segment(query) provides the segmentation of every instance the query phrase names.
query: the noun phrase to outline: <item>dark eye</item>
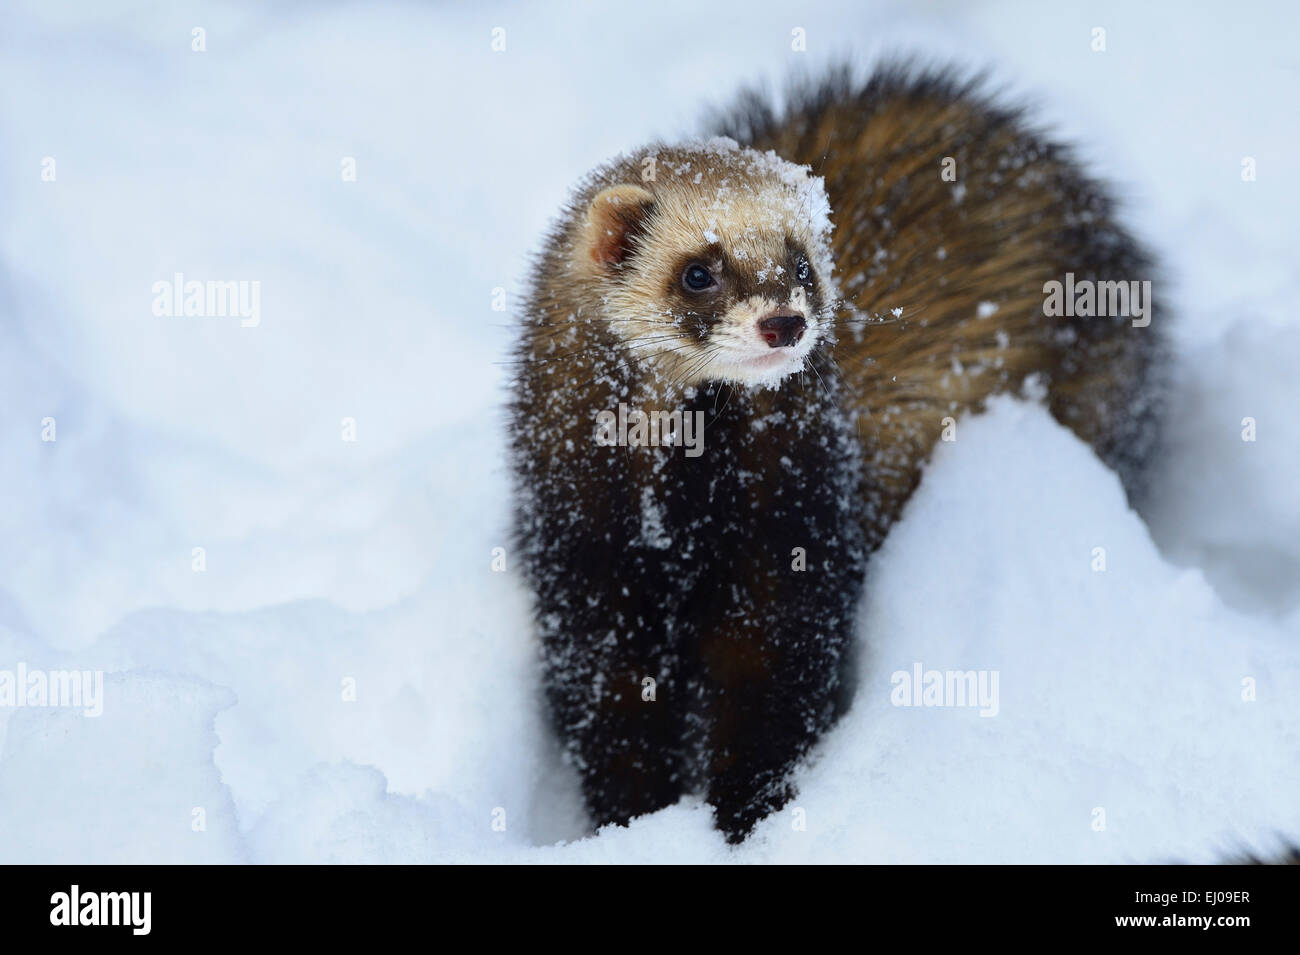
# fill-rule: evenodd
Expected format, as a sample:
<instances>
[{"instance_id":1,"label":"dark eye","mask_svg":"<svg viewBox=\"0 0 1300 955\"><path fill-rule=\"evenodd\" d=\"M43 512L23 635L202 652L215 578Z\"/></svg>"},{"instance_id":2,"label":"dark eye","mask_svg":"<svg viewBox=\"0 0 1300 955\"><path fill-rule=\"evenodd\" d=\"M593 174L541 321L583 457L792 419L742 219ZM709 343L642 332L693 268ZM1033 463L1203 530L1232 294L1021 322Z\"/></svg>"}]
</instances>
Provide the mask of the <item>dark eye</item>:
<instances>
[{"instance_id":1,"label":"dark eye","mask_svg":"<svg viewBox=\"0 0 1300 955\"><path fill-rule=\"evenodd\" d=\"M797 261L796 270L796 274L798 281L805 282L809 280L811 273L810 266L806 258L801 256Z\"/></svg>"},{"instance_id":2,"label":"dark eye","mask_svg":"<svg viewBox=\"0 0 1300 955\"><path fill-rule=\"evenodd\" d=\"M708 268L698 263L693 263L684 270L682 277L682 282L686 289L695 292L705 291L717 284L714 277Z\"/></svg>"}]
</instances>

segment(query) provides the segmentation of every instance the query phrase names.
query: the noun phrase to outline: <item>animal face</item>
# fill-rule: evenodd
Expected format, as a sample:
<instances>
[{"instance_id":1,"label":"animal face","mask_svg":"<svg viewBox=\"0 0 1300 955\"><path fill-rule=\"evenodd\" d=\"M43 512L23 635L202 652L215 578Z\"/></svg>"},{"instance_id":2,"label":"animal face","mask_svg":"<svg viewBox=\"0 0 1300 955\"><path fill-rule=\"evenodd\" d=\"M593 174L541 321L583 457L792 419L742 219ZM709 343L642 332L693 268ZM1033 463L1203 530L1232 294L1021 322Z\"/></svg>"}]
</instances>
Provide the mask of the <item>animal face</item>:
<instances>
[{"instance_id":1,"label":"animal face","mask_svg":"<svg viewBox=\"0 0 1300 955\"><path fill-rule=\"evenodd\" d=\"M659 157L654 182L616 184L602 189L591 199L578 254L582 267L599 282L603 316L613 337L642 365L684 386L716 381L773 387L802 368L828 332L833 295L824 223L825 199L819 183L803 169L754 152L734 148L721 151L676 151Z\"/></svg>"}]
</instances>

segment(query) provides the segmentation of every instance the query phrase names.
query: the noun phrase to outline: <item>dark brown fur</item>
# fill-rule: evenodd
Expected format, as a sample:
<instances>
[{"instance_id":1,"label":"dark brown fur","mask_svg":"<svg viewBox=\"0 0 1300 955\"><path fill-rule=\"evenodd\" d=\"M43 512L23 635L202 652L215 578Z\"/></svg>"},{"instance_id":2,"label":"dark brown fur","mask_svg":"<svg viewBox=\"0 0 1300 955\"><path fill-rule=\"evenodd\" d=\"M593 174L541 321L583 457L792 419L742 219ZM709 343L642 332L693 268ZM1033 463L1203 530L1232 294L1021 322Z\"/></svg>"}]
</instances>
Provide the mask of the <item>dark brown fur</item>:
<instances>
[{"instance_id":1,"label":"dark brown fur","mask_svg":"<svg viewBox=\"0 0 1300 955\"><path fill-rule=\"evenodd\" d=\"M791 770L848 704L853 684L854 615L867 554L883 537L914 487L947 418L979 409L991 393L1018 390L1031 373L1042 377L1052 414L1095 448L1135 492L1152 442L1161 315L1147 328L1132 328L1128 318L1050 319L1043 316L1044 283L1072 271L1077 279L1151 280L1151 261L1118 225L1107 192L1081 173L1064 150L1032 133L1015 114L990 106L970 85L890 67L863 84L842 72L794 94L783 118L752 94L726 115L719 131L824 175L835 227L830 241L842 296L836 334L819 341L804 372L767 391L709 383L688 390L621 344L607 298L620 280L620 251L597 250L598 273L582 243L588 207L601 189L637 180L639 153L599 171L579 188L547 240L536 269L519 351L521 369L512 403L517 538L536 600L550 715L581 778L594 821L621 823L702 789L729 841L738 841L791 797ZM592 414L619 404L706 412L710 453L694 460L670 449L594 447ZM628 229L627 256L644 255L660 237L620 205L611 223ZM697 347L710 319L685 310L692 332L665 326L684 348ZM943 157L954 157L964 199L939 175ZM809 572L791 571L793 549L805 549ZM654 703L641 698L646 677L657 682ZM997 304L995 315L976 317L984 302ZM824 281L814 292L834 307Z\"/></svg>"},{"instance_id":2,"label":"dark brown fur","mask_svg":"<svg viewBox=\"0 0 1300 955\"><path fill-rule=\"evenodd\" d=\"M1154 441L1161 394L1162 324L1135 329L1128 318L1045 318L1043 285L1072 271L1077 280L1155 279L1153 262L1116 221L1115 204L1106 190L1083 174L1067 149L1028 130L1020 113L995 106L979 93L980 83L891 64L859 86L843 68L821 82L793 89L784 117L777 117L761 96L750 92L716 124L717 130L759 150L771 150L824 176L836 226L831 240L842 292L858 316L843 321L834 359L841 368L871 468L868 495L879 495L881 524L870 531L879 541L918 481L922 464L940 435L942 418L978 409L991 393L1019 390L1026 376L1037 373L1048 386L1050 411L1118 471L1132 497L1140 497L1143 469ZM945 157L953 158L966 199L954 203L953 184L937 174ZM987 369L979 376L952 374L953 362ZM999 310L989 318L977 318L980 302L994 302Z\"/></svg>"}]
</instances>

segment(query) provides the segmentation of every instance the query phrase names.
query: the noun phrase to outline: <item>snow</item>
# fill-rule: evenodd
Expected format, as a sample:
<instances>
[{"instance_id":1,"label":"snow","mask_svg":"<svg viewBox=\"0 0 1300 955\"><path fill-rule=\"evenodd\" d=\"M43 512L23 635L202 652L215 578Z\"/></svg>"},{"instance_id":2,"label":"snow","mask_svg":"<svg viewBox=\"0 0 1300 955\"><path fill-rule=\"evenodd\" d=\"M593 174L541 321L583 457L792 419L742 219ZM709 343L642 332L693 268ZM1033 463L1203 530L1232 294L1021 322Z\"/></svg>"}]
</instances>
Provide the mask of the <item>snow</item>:
<instances>
[{"instance_id":1,"label":"snow","mask_svg":"<svg viewBox=\"0 0 1300 955\"><path fill-rule=\"evenodd\" d=\"M1296 411L1298 158L1293 7L1282 3L1227 21L1172 5L1099 4L1084 15L1039 5L814 4L796 14L778 3L715 10L669 0L647 7L336 4L326 9L170 2L43 4L8 4L0 40L0 315L0 668L104 670L103 715L65 708L0 708L0 853L4 862L429 861L1202 861L1300 836L1300 424ZM1030 399L1000 399L985 417L961 421L871 567L862 619L863 679L854 707L799 774L799 798L738 849L727 849L698 799L587 838L575 784L541 722L528 600L511 562L501 409L511 312L541 233L574 182L601 161L650 141L697 134L700 111L744 84L855 52L862 60L900 47L968 64L988 64L1125 194L1136 229L1160 252L1175 298L1152 320L1176 322L1176 408L1147 514L1130 512L1115 477ZM260 320L152 315L153 284L179 272L198 281L260 281ZM998 672L999 709L892 706L891 674L924 669ZM806 29L808 53L789 52L792 28ZM1088 48L1096 25L1107 28L1107 52ZM1256 158L1257 181L1241 180L1242 157ZM490 51L495 26L506 27L507 51ZM191 51L193 27L206 29L207 52ZM56 181L40 180L44 157L56 160Z\"/></svg>"}]
</instances>

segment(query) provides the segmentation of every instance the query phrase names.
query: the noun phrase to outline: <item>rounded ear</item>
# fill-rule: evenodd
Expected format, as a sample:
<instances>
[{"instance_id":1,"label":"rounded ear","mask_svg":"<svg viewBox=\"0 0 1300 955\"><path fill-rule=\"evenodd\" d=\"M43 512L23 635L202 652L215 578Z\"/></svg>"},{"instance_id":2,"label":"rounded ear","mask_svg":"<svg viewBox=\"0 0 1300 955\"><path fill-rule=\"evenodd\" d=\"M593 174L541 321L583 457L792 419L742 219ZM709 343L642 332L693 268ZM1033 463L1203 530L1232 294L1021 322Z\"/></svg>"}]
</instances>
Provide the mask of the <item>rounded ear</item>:
<instances>
[{"instance_id":1,"label":"rounded ear","mask_svg":"<svg viewBox=\"0 0 1300 955\"><path fill-rule=\"evenodd\" d=\"M593 198L588 209L583 245L585 253L596 266L607 267L623 262L630 249L630 238L642 229L653 206L654 197L648 190L634 184L622 184L605 188Z\"/></svg>"}]
</instances>

